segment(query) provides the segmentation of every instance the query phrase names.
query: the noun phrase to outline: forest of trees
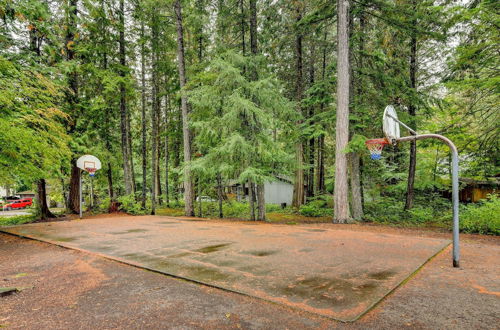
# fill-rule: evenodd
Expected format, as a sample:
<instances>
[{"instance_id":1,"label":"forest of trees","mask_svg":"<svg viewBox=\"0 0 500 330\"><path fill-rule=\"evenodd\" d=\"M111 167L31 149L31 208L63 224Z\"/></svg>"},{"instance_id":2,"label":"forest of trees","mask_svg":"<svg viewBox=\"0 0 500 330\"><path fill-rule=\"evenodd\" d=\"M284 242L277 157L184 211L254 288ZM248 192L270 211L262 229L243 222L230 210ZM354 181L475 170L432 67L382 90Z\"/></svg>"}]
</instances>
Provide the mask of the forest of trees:
<instances>
[{"instance_id":1,"label":"forest of trees","mask_svg":"<svg viewBox=\"0 0 500 330\"><path fill-rule=\"evenodd\" d=\"M369 201L388 198L406 211L413 209L420 197L450 189L448 148L436 140L385 147L382 161L371 161L364 140L383 137L381 118L385 105L394 104L401 118L417 131L444 134L456 143L461 156L461 176L486 179L499 173L500 110L499 3L493 0L306 0L0 0L0 185L36 189L42 201L48 184L72 214L79 211L78 186L80 172L75 159L84 154L96 155L103 164L93 183L99 201L133 200L143 212L154 214L159 207L182 206L186 216L198 215L195 198L207 195L217 200L217 214L223 217L223 204L228 202L224 187L235 180L249 189L249 219L266 220L264 183L279 176L290 177L294 185L292 208L299 210L304 204L332 195L331 215L336 223L365 218ZM39 205L40 217L53 216L46 205Z\"/></svg>"}]
</instances>

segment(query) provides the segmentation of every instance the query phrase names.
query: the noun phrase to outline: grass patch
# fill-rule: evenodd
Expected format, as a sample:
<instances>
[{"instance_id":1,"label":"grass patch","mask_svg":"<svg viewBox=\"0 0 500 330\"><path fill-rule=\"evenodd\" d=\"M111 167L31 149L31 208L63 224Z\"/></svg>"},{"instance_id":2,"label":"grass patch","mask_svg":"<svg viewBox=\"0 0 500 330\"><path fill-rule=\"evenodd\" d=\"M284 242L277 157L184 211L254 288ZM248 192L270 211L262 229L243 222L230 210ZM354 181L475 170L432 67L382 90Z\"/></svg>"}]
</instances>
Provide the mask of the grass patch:
<instances>
[{"instance_id":1,"label":"grass patch","mask_svg":"<svg viewBox=\"0 0 500 330\"><path fill-rule=\"evenodd\" d=\"M36 220L36 216L31 214L29 215L23 215L8 217L0 217L0 226L5 226L18 225L32 222Z\"/></svg>"},{"instance_id":2,"label":"grass patch","mask_svg":"<svg viewBox=\"0 0 500 330\"><path fill-rule=\"evenodd\" d=\"M184 214L184 209L180 208L162 208L156 210L156 215L165 216L183 216Z\"/></svg>"},{"instance_id":3,"label":"grass patch","mask_svg":"<svg viewBox=\"0 0 500 330\"><path fill-rule=\"evenodd\" d=\"M296 224L301 223L328 223L332 221L332 217L325 216L321 217L310 217L299 214L289 213L273 212L269 212L271 213L267 213L267 218L269 222L276 223ZM331 214L331 209L330 212Z\"/></svg>"}]
</instances>

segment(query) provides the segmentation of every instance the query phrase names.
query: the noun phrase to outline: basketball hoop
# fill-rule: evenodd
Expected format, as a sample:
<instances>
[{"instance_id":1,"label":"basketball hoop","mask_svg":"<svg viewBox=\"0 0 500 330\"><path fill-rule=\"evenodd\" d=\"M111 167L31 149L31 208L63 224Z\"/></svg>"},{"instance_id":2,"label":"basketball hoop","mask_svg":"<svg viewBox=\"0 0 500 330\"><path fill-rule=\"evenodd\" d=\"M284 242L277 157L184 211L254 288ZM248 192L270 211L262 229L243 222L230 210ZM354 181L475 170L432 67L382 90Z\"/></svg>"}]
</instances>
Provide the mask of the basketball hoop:
<instances>
[{"instance_id":1,"label":"basketball hoop","mask_svg":"<svg viewBox=\"0 0 500 330\"><path fill-rule=\"evenodd\" d=\"M377 160L381 159L381 152L386 144L396 144L396 143L413 141L430 138L438 139L447 144L451 152L451 168L452 190L453 216L453 267L459 267L460 250L459 247L459 194L459 165L458 150L452 141L444 136L437 134L419 134L409 126L399 120L395 109L392 105L388 105L384 111L382 119L385 138L368 140L365 143L370 152L372 160ZM400 125L410 132L411 136L400 137Z\"/></svg>"},{"instance_id":2,"label":"basketball hoop","mask_svg":"<svg viewBox=\"0 0 500 330\"><path fill-rule=\"evenodd\" d=\"M90 178L91 176L90 185L90 207L93 208L93 179L92 179L95 175L96 171L101 169L101 161L96 157L92 155L84 155L77 159L76 164L78 168L89 173ZM80 216L80 220L83 216L83 209L82 204L83 206L82 182L82 175L79 175L79 204L80 208L79 212Z\"/></svg>"},{"instance_id":3,"label":"basketball hoop","mask_svg":"<svg viewBox=\"0 0 500 330\"><path fill-rule=\"evenodd\" d=\"M87 167L89 168L85 168L85 172L86 170L92 178L93 177L95 176L95 173L97 169L95 167L93 168Z\"/></svg>"},{"instance_id":4,"label":"basketball hoop","mask_svg":"<svg viewBox=\"0 0 500 330\"><path fill-rule=\"evenodd\" d=\"M88 172L91 177L94 177L97 170L101 169L101 164L100 160L96 157L91 155L84 155L77 160L77 166L81 169L87 172Z\"/></svg>"},{"instance_id":5,"label":"basketball hoop","mask_svg":"<svg viewBox=\"0 0 500 330\"><path fill-rule=\"evenodd\" d=\"M380 160L382 151L385 145L389 143L386 138L380 138L378 139L374 139L368 140L364 143L370 152L371 158L373 160Z\"/></svg>"}]
</instances>

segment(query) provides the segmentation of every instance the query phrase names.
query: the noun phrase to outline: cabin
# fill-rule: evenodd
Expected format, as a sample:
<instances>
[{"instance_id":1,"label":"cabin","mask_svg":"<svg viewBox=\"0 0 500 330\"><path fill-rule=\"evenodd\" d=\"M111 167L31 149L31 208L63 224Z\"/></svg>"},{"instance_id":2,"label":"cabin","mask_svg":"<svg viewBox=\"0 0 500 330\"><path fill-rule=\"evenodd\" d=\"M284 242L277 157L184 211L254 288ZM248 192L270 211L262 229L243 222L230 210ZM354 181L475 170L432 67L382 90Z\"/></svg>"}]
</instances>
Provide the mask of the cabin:
<instances>
[{"instance_id":1,"label":"cabin","mask_svg":"<svg viewBox=\"0 0 500 330\"><path fill-rule=\"evenodd\" d=\"M275 204L285 206L291 205L293 197L293 190L294 186L292 181L285 177L277 176L275 181L268 181L264 183L264 195L266 204ZM249 187L238 182L234 180L229 183L228 188L226 188L229 194L234 194L237 201L247 201L249 197Z\"/></svg>"},{"instance_id":2,"label":"cabin","mask_svg":"<svg viewBox=\"0 0 500 330\"><path fill-rule=\"evenodd\" d=\"M459 178L460 186L459 198L460 202L468 203L472 202L473 203L480 201L482 199L486 199L489 194L495 194L500 195L500 191L499 187L500 183L500 178L493 178L486 180L477 180L469 178Z\"/></svg>"},{"instance_id":3,"label":"cabin","mask_svg":"<svg viewBox=\"0 0 500 330\"><path fill-rule=\"evenodd\" d=\"M23 192L18 192L16 195L20 196L21 199L29 198L30 199L34 199L36 196L35 192L31 191L21 191Z\"/></svg>"}]
</instances>

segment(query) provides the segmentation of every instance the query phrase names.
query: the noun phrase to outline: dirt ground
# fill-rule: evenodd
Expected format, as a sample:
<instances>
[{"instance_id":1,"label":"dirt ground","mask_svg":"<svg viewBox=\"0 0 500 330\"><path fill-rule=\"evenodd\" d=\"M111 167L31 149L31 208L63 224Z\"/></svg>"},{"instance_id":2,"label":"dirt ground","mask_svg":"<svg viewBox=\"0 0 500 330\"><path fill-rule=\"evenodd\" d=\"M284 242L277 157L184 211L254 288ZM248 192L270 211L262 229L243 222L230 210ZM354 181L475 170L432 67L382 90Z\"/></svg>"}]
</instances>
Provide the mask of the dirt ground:
<instances>
[{"instance_id":1,"label":"dirt ground","mask_svg":"<svg viewBox=\"0 0 500 330\"><path fill-rule=\"evenodd\" d=\"M191 329L204 328L223 329L227 328L264 329L344 328L361 329L413 328L432 329L436 328L493 329L498 328L500 305L500 244L497 238L470 235L462 237L462 268L454 271L450 266L450 248L446 249L427 264L412 278L359 320L353 323L342 323L253 298L169 277L102 258L95 255L63 248L49 244L8 235L0 234L0 287L17 287L23 290L8 296L0 297L0 327L40 329L139 328L176 328ZM418 233L431 236L443 234ZM378 227L374 230L384 232L383 228ZM405 231L408 236L417 232Z\"/></svg>"}]
</instances>

